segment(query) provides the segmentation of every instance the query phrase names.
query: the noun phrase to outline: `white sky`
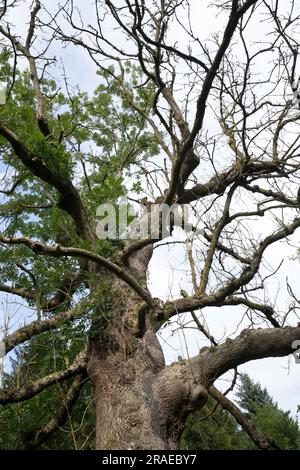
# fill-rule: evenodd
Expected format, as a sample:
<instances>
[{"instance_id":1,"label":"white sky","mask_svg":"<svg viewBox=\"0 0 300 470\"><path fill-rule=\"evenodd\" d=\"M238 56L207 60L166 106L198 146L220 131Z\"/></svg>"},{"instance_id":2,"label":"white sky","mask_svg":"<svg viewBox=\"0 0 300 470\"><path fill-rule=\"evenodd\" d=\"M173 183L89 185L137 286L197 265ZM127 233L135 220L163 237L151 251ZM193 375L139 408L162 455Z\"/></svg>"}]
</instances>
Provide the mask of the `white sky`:
<instances>
[{"instance_id":1,"label":"white sky","mask_svg":"<svg viewBox=\"0 0 300 470\"><path fill-rule=\"evenodd\" d=\"M247 372L256 381L260 381L284 410L291 410L295 415L299 401L300 378L300 365L296 365L293 358L284 358L253 361L239 367L240 371ZM190 282L186 275L187 265L185 253L177 244L172 250L165 248L156 249L150 266L149 279L149 284L152 294L165 300L178 297L180 288L189 289ZM300 298L300 265L298 260L291 260L300 244L300 233L296 232L291 241L291 246L284 242L280 242L268 249L266 256L271 265L275 268L284 259L283 265L279 273L268 282L268 296L278 308L284 310L287 306L287 298L285 284L287 276L295 292ZM183 314L177 324L173 322L171 327L165 328L161 333L160 338L168 364L179 357L194 356L207 342L195 329L187 329L172 333L178 326L185 324L189 318L188 314ZM62 57L66 72L72 83L78 83L81 89L91 92L98 83L95 73L95 67L84 53L72 47L62 50L57 47L57 56ZM241 322L241 314L243 310L239 307L227 307L225 308L209 308L202 312L212 334L220 340L229 334L235 336L247 325L247 321ZM213 31L222 29L223 22L222 17L215 17L215 9L207 8L208 1L191 0L195 28L202 38L206 37ZM25 28L24 18L27 13L27 1L22 1L19 7L18 16L13 19L21 35ZM90 7L92 3L83 0L77 2L82 8L86 17L94 18ZM252 24L250 32L256 39L265 26L257 24ZM225 389L229 386L227 380L219 380L219 387ZM265 225L268 232L272 231L272 224L270 220ZM47 0L46 4L53 6L59 3ZM58 77L62 70L57 69L55 73ZM176 37L176 29L173 36Z\"/></svg>"}]
</instances>

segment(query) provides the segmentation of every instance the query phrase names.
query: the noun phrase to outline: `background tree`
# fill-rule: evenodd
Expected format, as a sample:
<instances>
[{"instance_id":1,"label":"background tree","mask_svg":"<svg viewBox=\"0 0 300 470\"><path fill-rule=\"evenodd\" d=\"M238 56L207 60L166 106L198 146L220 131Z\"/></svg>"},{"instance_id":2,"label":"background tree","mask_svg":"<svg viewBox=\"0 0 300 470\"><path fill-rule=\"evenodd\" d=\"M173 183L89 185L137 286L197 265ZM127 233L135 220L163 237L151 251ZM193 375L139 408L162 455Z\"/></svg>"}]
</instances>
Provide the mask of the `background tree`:
<instances>
[{"instance_id":1,"label":"background tree","mask_svg":"<svg viewBox=\"0 0 300 470\"><path fill-rule=\"evenodd\" d=\"M256 383L246 374L239 374L240 384L236 393L238 403L246 414L247 419L258 429L266 435L273 448L286 450L291 449L299 449L300 443L300 429L297 421L290 416L290 412L285 412L278 407L266 389L261 387L260 383ZM256 448L254 442L233 417L228 412L223 410L214 399L210 398L205 406L200 410L190 414L181 441L182 448L187 449L207 450L210 449L218 450L222 449L233 450L244 449L252 450Z\"/></svg>"},{"instance_id":2,"label":"background tree","mask_svg":"<svg viewBox=\"0 0 300 470\"><path fill-rule=\"evenodd\" d=\"M295 84L298 53L299 10L294 2L248 0L215 2L223 28L219 36L215 30L204 39L193 16L195 2L182 0L154 1L95 1L92 12L80 9L80 2L69 0L63 4L35 1L32 8L25 2L22 8L28 7L28 27L25 35L15 30L12 19L20 7L17 1L4 1L0 14L1 56L0 78L7 83L7 99L0 111L0 145L3 173L1 212L1 290L25 300L37 319L27 317L24 326L8 325L4 340L7 353L21 347L21 372L5 378L5 387L0 392L0 403L11 406L44 393L50 394L44 405L57 402L55 417L42 416L38 427L23 438L25 447L40 447L69 417L77 398L92 381L97 449L177 449L187 415L194 409L204 407L210 394L235 418L259 448L275 447L228 398L213 386L218 377L250 360L290 355L293 341L300 339L300 331L294 311L298 306L297 296L289 285L290 300L283 315L267 297L266 282L278 271L267 266L265 253L270 247L294 234L300 225L296 195L299 181L298 142L299 111L291 95L299 86ZM98 240L96 233L96 207L103 202L118 205L121 196L128 195L136 201L173 203L189 205L196 224L201 219L202 233L192 232L184 244L190 271L189 289L165 302L152 296L146 280L152 252L178 240L160 241L150 237L138 240ZM195 357L166 366L156 333L169 319L189 311L194 324L208 341ZM67 71L59 76L57 43L90 59L97 70L98 87L92 96L69 85ZM238 306L247 317L246 328L233 338L217 341L204 320L212 309ZM41 368L32 367L36 353L44 362ZM258 41L250 35L254 24ZM263 226L257 219L273 223ZM38 352L39 343L46 347Z\"/></svg>"},{"instance_id":3,"label":"background tree","mask_svg":"<svg viewBox=\"0 0 300 470\"><path fill-rule=\"evenodd\" d=\"M241 384L236 393L238 400L238 404L248 413L248 417L262 432L267 433L268 436L275 441L280 448L287 449L299 449L300 443L300 429L297 421L290 416L290 411L286 412L280 409L269 394L266 388L262 388L260 383L254 383L247 374L241 374L240 377ZM252 443L249 448L253 448Z\"/></svg>"},{"instance_id":4,"label":"background tree","mask_svg":"<svg viewBox=\"0 0 300 470\"><path fill-rule=\"evenodd\" d=\"M210 397L205 406L200 410L190 414L187 421L186 426L181 439L181 447L186 450L239 450L249 448L253 443L246 434L240 430L237 423L233 417L227 412L218 407L215 401Z\"/></svg>"},{"instance_id":5,"label":"background tree","mask_svg":"<svg viewBox=\"0 0 300 470\"><path fill-rule=\"evenodd\" d=\"M255 409L257 406L261 407L265 405L269 405L272 407L276 407L276 405L268 392L266 388L261 387L260 383L256 383L252 381L248 374L240 374L240 385L236 393L238 399L238 403L241 407L249 413L255 413Z\"/></svg>"}]
</instances>

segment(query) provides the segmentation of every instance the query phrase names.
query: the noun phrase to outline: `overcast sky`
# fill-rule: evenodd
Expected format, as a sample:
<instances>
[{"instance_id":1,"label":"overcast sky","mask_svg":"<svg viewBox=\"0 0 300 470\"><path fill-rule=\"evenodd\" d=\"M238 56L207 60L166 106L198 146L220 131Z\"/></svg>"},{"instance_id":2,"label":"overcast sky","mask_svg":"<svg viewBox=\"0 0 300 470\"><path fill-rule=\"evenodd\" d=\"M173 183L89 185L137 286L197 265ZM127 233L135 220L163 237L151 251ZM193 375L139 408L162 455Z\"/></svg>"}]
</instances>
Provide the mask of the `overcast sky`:
<instances>
[{"instance_id":1,"label":"overcast sky","mask_svg":"<svg viewBox=\"0 0 300 470\"><path fill-rule=\"evenodd\" d=\"M300 381L300 365L296 365L293 358L284 358L253 361L239 367L239 371L248 372L251 377L266 387L270 393L283 409L291 410L294 415L300 401L299 397ZM164 300L179 297L180 287L189 290L190 285L187 275L188 268L185 249L177 244L175 248L156 248L151 262L149 276L149 286L153 295ZM300 298L300 287L299 283L300 265L298 260L292 260L300 241L300 233L296 232L288 244L284 242L280 242L268 249L265 256L274 268L284 259L281 271L267 283L268 296L279 310L285 311L287 305L286 280L287 276L296 294ZM160 332L160 339L168 363L176 360L180 356L184 357L195 355L207 342L190 321L188 314L184 314L169 327ZM78 84L81 89L91 92L99 83L99 79L96 75L95 67L86 54L70 46L63 50L56 44L57 56L61 56L68 76L73 84ZM228 307L224 308L210 308L202 312L212 334L219 340L229 335L233 337L249 324L247 320L241 321L243 311L238 307ZM222 17L215 15L215 10L208 6L208 1L191 0L193 11L192 18L201 37L207 37L211 32L222 29L223 21ZM18 8L18 16L13 19L21 35L24 31L25 25L24 18L28 12L27 7L28 2L24 0ZM93 21L93 15L91 7L92 2L82 1L78 2L82 7L85 17ZM220 379L218 385L225 390L228 386L227 380L232 375L228 373L225 378ZM262 25L254 24L251 30L255 38L262 31ZM265 220L265 228L266 232L272 232L272 220ZM45 3L54 7L58 2L52 0ZM58 66L55 74L58 78L62 71ZM183 236L177 232L178 238ZM182 329L183 325L190 327Z\"/></svg>"}]
</instances>

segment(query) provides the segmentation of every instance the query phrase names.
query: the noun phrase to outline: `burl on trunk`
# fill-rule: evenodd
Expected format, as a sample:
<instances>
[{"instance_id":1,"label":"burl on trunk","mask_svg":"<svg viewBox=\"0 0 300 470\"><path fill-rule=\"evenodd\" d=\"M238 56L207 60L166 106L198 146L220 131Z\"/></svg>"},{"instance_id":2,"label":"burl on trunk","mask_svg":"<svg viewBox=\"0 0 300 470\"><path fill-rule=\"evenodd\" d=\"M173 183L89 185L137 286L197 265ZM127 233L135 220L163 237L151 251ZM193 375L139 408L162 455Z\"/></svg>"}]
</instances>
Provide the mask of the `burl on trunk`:
<instances>
[{"instance_id":1,"label":"burl on trunk","mask_svg":"<svg viewBox=\"0 0 300 470\"><path fill-rule=\"evenodd\" d=\"M162 350L155 333L155 329L151 323L150 314L146 315L142 331L138 313L141 302L140 298L121 281L111 278L111 284L114 295L118 297L117 308L109 318L98 320L104 328L100 328L101 333L92 335L89 342L89 357L88 372L93 382L96 406L96 448L109 450L116 449L178 449L180 435L187 415L195 404L203 405L207 398L207 392L201 385L195 386L192 375L178 365L166 368ZM128 268L138 279L146 284L146 273L152 253L152 246L148 246L138 252L128 260Z\"/></svg>"}]
</instances>

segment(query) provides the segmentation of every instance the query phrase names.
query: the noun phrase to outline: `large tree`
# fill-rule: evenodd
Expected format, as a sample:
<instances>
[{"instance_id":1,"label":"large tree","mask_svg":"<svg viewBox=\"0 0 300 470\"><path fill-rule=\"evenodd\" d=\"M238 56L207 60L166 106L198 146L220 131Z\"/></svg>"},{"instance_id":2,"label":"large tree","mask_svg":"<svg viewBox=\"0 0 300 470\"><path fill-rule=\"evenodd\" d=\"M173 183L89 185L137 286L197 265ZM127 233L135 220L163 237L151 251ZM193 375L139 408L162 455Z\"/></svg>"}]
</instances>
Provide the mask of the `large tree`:
<instances>
[{"instance_id":1,"label":"large tree","mask_svg":"<svg viewBox=\"0 0 300 470\"><path fill-rule=\"evenodd\" d=\"M52 419L40 429L32 430L26 442L32 447L42 444L64 423L87 380L92 382L96 415L96 449L176 449L188 412L205 404L210 393L233 416L261 449L274 446L229 399L213 386L218 377L250 360L291 355L294 341L300 340L300 329L292 313L298 297L289 286L292 301L282 315L266 297L264 287L271 274L265 267L267 249L294 234L300 225L296 195L299 170L299 110L295 100L300 18L297 3L277 0L222 0L213 3L220 29L208 31L205 14L209 3L186 0L95 0L92 10L80 1L21 3L15 0L4 0L0 13L1 58L0 79L7 82L6 99L0 110L0 139L3 174L1 208L1 290L26 301L31 312L21 329L9 324L4 340L7 353L24 344L46 344L49 338L59 344L59 361L46 357L39 375L27 353L28 367L16 380L7 378L0 394L1 405L28 400L62 382L68 385ZM153 297L147 285L147 271L154 251L179 242L173 237L158 242L155 237L123 240L102 240L97 237L97 206L103 202L118 205L119 197L129 195L144 207L156 203L189 205L193 229L187 233L186 247L190 276L189 291L166 302ZM194 324L209 341L197 356L166 366L156 333L169 319L190 311ZM247 313L247 327L237 336L218 343L203 321L214 308L241 308L241 318ZM81 65L89 59L97 71L96 90L92 96L75 86L59 58L60 47ZM14 19L28 7L28 26L26 34L14 27Z\"/></svg>"}]
</instances>

